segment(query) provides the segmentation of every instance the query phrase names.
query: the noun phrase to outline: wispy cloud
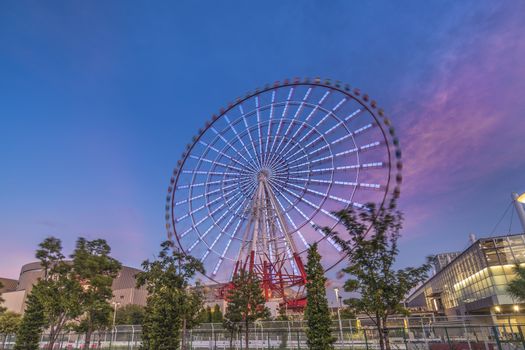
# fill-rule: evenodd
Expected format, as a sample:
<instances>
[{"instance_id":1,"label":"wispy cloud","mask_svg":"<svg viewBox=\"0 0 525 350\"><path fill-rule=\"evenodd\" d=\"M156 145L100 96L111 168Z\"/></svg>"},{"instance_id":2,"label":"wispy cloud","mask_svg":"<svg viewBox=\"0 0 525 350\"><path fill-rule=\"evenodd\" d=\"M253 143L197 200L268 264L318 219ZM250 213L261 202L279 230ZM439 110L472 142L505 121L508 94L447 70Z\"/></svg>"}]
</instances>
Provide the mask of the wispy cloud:
<instances>
[{"instance_id":1,"label":"wispy cloud","mask_svg":"<svg viewBox=\"0 0 525 350\"><path fill-rule=\"evenodd\" d=\"M396 108L403 111L402 135L405 163L404 195L410 198L419 195L447 193L478 179L482 179L496 171L504 164L525 164L525 157L517 157L523 150L523 143L518 142L525 132L525 118L523 114L525 102L522 97L525 91L525 66L522 61L525 56L525 32L522 17L508 12L504 18L493 12L488 18L497 17L486 29L460 34L461 24L456 27L457 32L446 36L447 45L435 51L433 71L418 81L412 81L406 92L410 96L415 96L414 100Z\"/></svg>"}]
</instances>

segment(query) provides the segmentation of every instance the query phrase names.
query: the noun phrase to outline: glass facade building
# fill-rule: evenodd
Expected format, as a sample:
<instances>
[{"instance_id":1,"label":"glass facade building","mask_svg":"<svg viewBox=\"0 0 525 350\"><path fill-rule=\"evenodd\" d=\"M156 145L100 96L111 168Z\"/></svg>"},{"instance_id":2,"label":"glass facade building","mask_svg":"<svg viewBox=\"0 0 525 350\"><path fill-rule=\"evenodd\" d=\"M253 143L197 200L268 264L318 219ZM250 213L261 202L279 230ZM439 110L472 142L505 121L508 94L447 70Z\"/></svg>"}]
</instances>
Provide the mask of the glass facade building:
<instances>
[{"instance_id":1,"label":"glass facade building","mask_svg":"<svg viewBox=\"0 0 525 350\"><path fill-rule=\"evenodd\" d=\"M508 284L515 276L513 269L516 264L525 264L525 234L511 235L479 239L428 280L406 299L409 307L424 309L445 315L510 314L525 310L525 305L521 305L509 295L506 289Z\"/></svg>"}]
</instances>

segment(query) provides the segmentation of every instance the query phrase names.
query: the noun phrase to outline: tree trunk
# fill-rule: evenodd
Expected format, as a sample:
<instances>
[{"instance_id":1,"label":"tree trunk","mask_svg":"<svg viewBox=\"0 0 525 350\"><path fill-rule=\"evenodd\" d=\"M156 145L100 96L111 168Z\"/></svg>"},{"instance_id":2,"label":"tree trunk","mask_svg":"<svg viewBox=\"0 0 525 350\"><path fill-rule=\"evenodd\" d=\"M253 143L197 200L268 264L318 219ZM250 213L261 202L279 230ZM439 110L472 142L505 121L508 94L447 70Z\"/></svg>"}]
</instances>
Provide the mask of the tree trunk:
<instances>
[{"instance_id":1,"label":"tree trunk","mask_svg":"<svg viewBox=\"0 0 525 350\"><path fill-rule=\"evenodd\" d=\"M91 340L92 331L90 327L89 326L86 332L85 337L84 349L89 349Z\"/></svg>"},{"instance_id":2,"label":"tree trunk","mask_svg":"<svg viewBox=\"0 0 525 350\"><path fill-rule=\"evenodd\" d=\"M383 330L383 334L385 347L386 350L390 350L391 349L390 345L389 336L389 331L387 327L387 317L385 317L382 321Z\"/></svg>"},{"instance_id":3,"label":"tree trunk","mask_svg":"<svg viewBox=\"0 0 525 350\"><path fill-rule=\"evenodd\" d=\"M246 319L245 324L245 349L248 350L249 348L249 324L248 319Z\"/></svg>"},{"instance_id":4,"label":"tree trunk","mask_svg":"<svg viewBox=\"0 0 525 350\"><path fill-rule=\"evenodd\" d=\"M186 350L186 320L184 317L183 321L182 334L182 339L181 350Z\"/></svg>"},{"instance_id":5,"label":"tree trunk","mask_svg":"<svg viewBox=\"0 0 525 350\"><path fill-rule=\"evenodd\" d=\"M386 350L385 347L383 331L382 319L378 316L380 315L376 315L376 327L378 334L379 341L381 350Z\"/></svg>"},{"instance_id":6,"label":"tree trunk","mask_svg":"<svg viewBox=\"0 0 525 350\"><path fill-rule=\"evenodd\" d=\"M56 342L57 334L55 331L51 330L49 336L49 341L47 349L53 350L55 342Z\"/></svg>"}]
</instances>

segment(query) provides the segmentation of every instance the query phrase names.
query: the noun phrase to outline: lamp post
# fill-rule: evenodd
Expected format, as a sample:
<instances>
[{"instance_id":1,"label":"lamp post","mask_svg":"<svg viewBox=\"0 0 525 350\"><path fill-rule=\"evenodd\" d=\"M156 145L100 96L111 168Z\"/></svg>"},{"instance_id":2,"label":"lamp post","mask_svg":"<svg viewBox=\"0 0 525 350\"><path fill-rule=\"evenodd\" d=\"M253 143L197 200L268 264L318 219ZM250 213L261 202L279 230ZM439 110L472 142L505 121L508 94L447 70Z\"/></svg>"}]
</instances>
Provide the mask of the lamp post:
<instances>
[{"instance_id":1,"label":"lamp post","mask_svg":"<svg viewBox=\"0 0 525 350\"><path fill-rule=\"evenodd\" d=\"M114 338L116 334L115 330L116 316L118 306L120 306L120 303L115 301L114 301L111 303L114 307L113 319L112 326L112 334L110 340L110 344L109 348L111 349L112 348L112 344L116 339L114 341Z\"/></svg>"},{"instance_id":2,"label":"lamp post","mask_svg":"<svg viewBox=\"0 0 525 350\"><path fill-rule=\"evenodd\" d=\"M336 296L337 308L337 312L339 327L340 337L342 345L344 343L342 327L342 323L341 319L340 310L341 306L339 294L339 290L338 288L334 288L335 296Z\"/></svg>"},{"instance_id":3,"label":"lamp post","mask_svg":"<svg viewBox=\"0 0 525 350\"><path fill-rule=\"evenodd\" d=\"M523 231L525 232L525 210L524 206L525 202L525 193L519 195L516 193L512 193L512 198L519 218L522 226Z\"/></svg>"}]
</instances>

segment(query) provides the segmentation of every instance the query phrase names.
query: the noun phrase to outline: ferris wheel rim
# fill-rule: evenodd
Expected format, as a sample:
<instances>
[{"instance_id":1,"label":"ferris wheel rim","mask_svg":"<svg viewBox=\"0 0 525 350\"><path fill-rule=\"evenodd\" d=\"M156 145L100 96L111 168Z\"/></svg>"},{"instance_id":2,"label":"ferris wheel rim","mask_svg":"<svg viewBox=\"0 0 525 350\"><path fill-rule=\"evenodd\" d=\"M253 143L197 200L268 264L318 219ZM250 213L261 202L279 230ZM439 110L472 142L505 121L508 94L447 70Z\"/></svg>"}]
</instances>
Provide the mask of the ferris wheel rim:
<instances>
[{"instance_id":1,"label":"ferris wheel rim","mask_svg":"<svg viewBox=\"0 0 525 350\"><path fill-rule=\"evenodd\" d=\"M337 91L360 104L373 118L379 127L380 131L385 142L388 158L387 166L388 170L387 180L381 198L380 206L383 207L390 195L394 199L398 197L400 192L399 187L402 180L401 173L402 166L400 149L394 130L391 126L390 122L384 114L383 110L377 107L377 103L369 98L367 94L362 94L359 89L352 89L348 84L344 84L338 81L334 82L328 79L322 80L319 78L311 79L307 78L303 80L295 79L293 81L287 80L267 85L262 89L256 89L255 91L247 93L244 98L238 98L233 102L229 103L227 108L221 108L218 115L214 114L211 120L206 122L204 128L198 129L198 134L193 137L191 143L188 143L173 172L168 191L166 210L166 214L168 237L172 240L174 236L181 251L187 253L185 248L180 239L176 226L177 219L173 213L175 205L175 187L178 183L182 168L196 144L200 141L203 136L213 125L235 107L256 96L275 89L290 86L318 86ZM339 264L347 256L342 256L337 262L325 268L325 271L329 271ZM396 183L392 192L392 187L393 170L397 168L395 179ZM215 282L220 282L206 274L206 277ZM387 134L383 126L388 127L389 131ZM322 237L318 242L326 239L326 237ZM301 255L307 249L303 249L300 253ZM349 203L345 208L352 207ZM394 168L394 159L397 164ZM358 190L356 185L354 191Z\"/></svg>"}]
</instances>

